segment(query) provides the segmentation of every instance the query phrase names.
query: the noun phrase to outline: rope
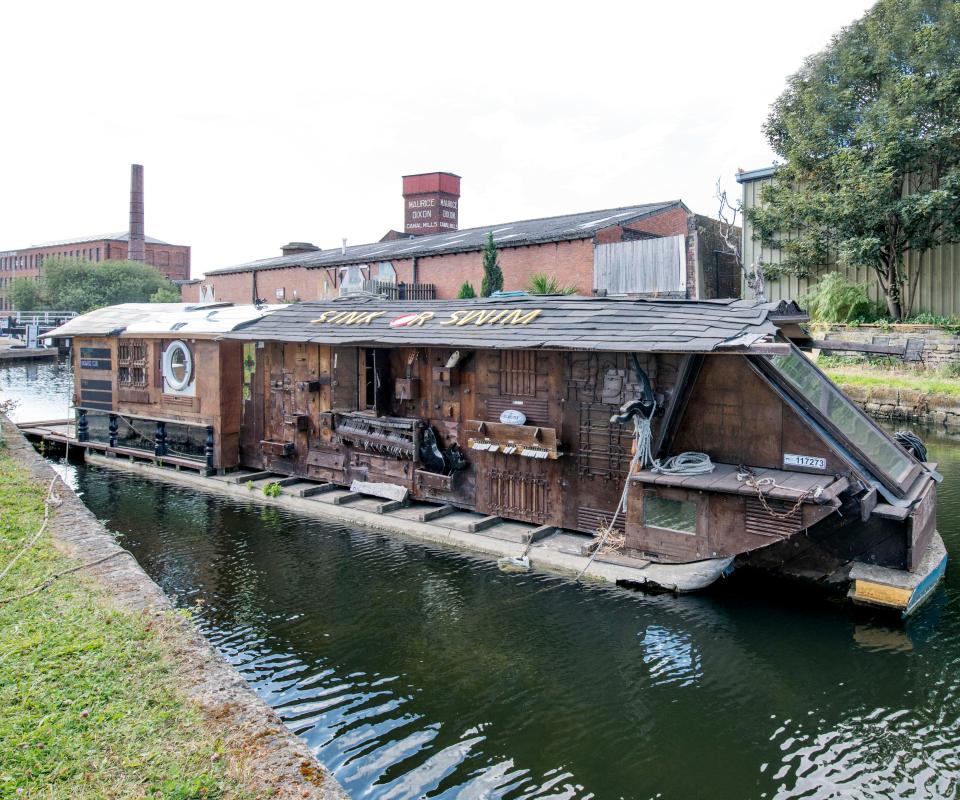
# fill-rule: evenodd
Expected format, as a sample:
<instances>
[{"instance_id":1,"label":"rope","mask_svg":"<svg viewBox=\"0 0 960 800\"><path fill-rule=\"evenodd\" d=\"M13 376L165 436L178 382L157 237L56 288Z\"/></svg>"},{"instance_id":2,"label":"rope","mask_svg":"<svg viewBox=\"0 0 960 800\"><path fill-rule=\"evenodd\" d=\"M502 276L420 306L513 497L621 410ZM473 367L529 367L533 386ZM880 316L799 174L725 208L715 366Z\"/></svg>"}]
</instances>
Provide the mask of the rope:
<instances>
[{"instance_id":1,"label":"rope","mask_svg":"<svg viewBox=\"0 0 960 800\"><path fill-rule=\"evenodd\" d=\"M783 520L788 519L796 514L806 499L810 498L815 499L819 498L823 491L823 487L818 485L802 491L791 509L785 512L777 512L770 507L764 494L764 487L771 489L778 488L791 491L795 490L777 483L773 477L758 478L753 470L749 466L739 465L736 479L757 490L759 501L766 512L773 518Z\"/></svg>"},{"instance_id":2,"label":"rope","mask_svg":"<svg viewBox=\"0 0 960 800\"><path fill-rule=\"evenodd\" d=\"M18 594L0 598L0 605L26 598L47 588L60 578L87 568L95 566L105 562L120 555L128 555L135 558L131 552L120 549L108 555L90 562L78 565L54 574L50 576L42 582L28 591Z\"/></svg>"},{"instance_id":3,"label":"rope","mask_svg":"<svg viewBox=\"0 0 960 800\"><path fill-rule=\"evenodd\" d=\"M634 429L635 451L632 457L619 503L612 519L608 526L603 530L597 543L587 562L574 579L577 583L600 552L608 538L614 529L620 514L626 512L626 508L630 477L634 474L638 466L645 466L652 461L651 445L652 439L650 418L633 417Z\"/></svg>"},{"instance_id":4,"label":"rope","mask_svg":"<svg viewBox=\"0 0 960 800\"><path fill-rule=\"evenodd\" d=\"M44 501L44 515L42 524L39 529L21 548L13 558L0 573L0 581L1 583L12 568L23 555L34 546L46 529L49 522L51 508L60 506L62 503L60 496L53 491L54 485L59 476L55 475L50 481Z\"/></svg>"},{"instance_id":5,"label":"rope","mask_svg":"<svg viewBox=\"0 0 960 800\"><path fill-rule=\"evenodd\" d=\"M143 440L147 442L155 445L155 437L145 435L135 428L131 421L121 414L115 414L118 418L126 423L129 428ZM190 454L178 451L167 445L165 445L167 452L176 456L195 459L199 457L195 454Z\"/></svg>"},{"instance_id":6,"label":"rope","mask_svg":"<svg viewBox=\"0 0 960 800\"><path fill-rule=\"evenodd\" d=\"M715 466L708 455L704 453L688 451L672 457L662 463L658 461L654 462L651 468L651 472L674 475L692 475L713 473Z\"/></svg>"}]
</instances>

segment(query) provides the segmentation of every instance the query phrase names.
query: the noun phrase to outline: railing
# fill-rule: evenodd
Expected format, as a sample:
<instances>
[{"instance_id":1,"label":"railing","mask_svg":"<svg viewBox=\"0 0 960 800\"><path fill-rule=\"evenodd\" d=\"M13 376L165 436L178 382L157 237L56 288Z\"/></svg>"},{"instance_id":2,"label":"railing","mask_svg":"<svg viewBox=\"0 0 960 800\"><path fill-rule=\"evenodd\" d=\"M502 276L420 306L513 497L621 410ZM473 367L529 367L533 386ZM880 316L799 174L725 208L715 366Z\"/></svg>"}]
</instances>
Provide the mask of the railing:
<instances>
[{"instance_id":1,"label":"railing","mask_svg":"<svg viewBox=\"0 0 960 800\"><path fill-rule=\"evenodd\" d=\"M78 316L77 312L71 311L34 311L32 312L16 312L15 317L15 325L18 327L31 324L37 324L43 327L57 327L65 322Z\"/></svg>"},{"instance_id":2,"label":"railing","mask_svg":"<svg viewBox=\"0 0 960 800\"><path fill-rule=\"evenodd\" d=\"M394 283L375 280L364 280L361 291L368 293L375 294L387 299L398 300L431 300L436 299L436 288L434 284L414 283Z\"/></svg>"}]
</instances>

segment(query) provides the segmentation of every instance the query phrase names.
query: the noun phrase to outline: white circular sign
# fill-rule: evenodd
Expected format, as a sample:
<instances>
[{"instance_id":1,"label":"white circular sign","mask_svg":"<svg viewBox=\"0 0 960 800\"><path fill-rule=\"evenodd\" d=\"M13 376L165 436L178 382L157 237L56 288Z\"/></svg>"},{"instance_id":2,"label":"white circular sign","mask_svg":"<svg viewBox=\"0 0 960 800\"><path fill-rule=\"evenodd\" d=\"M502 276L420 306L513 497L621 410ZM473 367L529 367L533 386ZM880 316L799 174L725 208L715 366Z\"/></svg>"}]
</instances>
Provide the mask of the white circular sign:
<instances>
[{"instance_id":1,"label":"white circular sign","mask_svg":"<svg viewBox=\"0 0 960 800\"><path fill-rule=\"evenodd\" d=\"M504 424L524 425L526 421L526 417L521 411L514 409L505 409L500 416L500 422Z\"/></svg>"},{"instance_id":2,"label":"white circular sign","mask_svg":"<svg viewBox=\"0 0 960 800\"><path fill-rule=\"evenodd\" d=\"M175 391L182 391L188 387L193 378L193 359L188 346L182 341L177 340L171 343L166 349L163 356L163 374L165 382Z\"/></svg>"}]
</instances>

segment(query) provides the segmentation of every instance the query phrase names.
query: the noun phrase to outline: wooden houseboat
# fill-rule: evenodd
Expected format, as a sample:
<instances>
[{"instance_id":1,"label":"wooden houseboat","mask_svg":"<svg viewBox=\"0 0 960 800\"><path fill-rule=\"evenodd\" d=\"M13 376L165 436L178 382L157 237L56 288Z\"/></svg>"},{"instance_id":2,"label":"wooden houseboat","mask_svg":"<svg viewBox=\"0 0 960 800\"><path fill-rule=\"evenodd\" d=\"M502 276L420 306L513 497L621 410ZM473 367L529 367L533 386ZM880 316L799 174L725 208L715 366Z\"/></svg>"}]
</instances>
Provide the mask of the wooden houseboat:
<instances>
[{"instance_id":1,"label":"wooden houseboat","mask_svg":"<svg viewBox=\"0 0 960 800\"><path fill-rule=\"evenodd\" d=\"M243 341L254 363L244 400L240 463L349 485L355 481L402 486L410 495L492 515L607 537L600 558L676 564L714 561L718 573L734 559L846 586L854 563L871 566L853 586L864 602L903 604L904 595L869 588L876 569L908 573L912 602L915 578L940 575L946 557L935 529L936 471L902 447L841 393L791 341L803 317L798 308L740 301L674 301L524 296L469 301L387 302L371 297L294 304L224 336L224 341ZM669 460L686 452L702 455Z\"/></svg>"},{"instance_id":2,"label":"wooden houseboat","mask_svg":"<svg viewBox=\"0 0 960 800\"><path fill-rule=\"evenodd\" d=\"M143 320L109 328L110 309L80 318L57 331L61 337L74 325L78 408L202 427L213 439L209 465L222 470L240 466L434 503L597 537L595 559L645 569L643 581L661 584L657 570L671 567L671 589L700 588L736 565L750 565L844 589L858 602L911 611L942 576L946 555L935 525L937 471L873 423L797 348L804 316L797 307L734 300L702 301L525 296L414 303L362 296L286 305L271 313L247 307L208 312L210 327L172 321L179 314L200 320L204 309L173 311L164 323ZM188 351L194 365L193 391L184 391L177 367ZM695 579L676 579L688 566Z\"/></svg>"},{"instance_id":3,"label":"wooden houseboat","mask_svg":"<svg viewBox=\"0 0 960 800\"><path fill-rule=\"evenodd\" d=\"M73 404L76 410L75 439L84 445L119 452L150 451L170 464L194 468L227 469L238 467L243 375L242 342L219 340L222 335L269 313L276 307L235 306L231 304L150 304L124 304L96 310L70 320L47 336L73 340L72 355L75 380Z\"/></svg>"}]
</instances>

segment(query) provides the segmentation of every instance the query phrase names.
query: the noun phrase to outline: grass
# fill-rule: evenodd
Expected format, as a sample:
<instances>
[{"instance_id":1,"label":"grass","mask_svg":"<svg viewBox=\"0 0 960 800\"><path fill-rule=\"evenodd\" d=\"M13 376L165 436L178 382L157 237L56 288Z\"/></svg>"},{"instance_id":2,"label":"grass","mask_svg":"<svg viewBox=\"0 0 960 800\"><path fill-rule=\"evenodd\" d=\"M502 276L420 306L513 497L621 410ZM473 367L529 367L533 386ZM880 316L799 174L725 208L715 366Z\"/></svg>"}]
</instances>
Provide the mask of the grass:
<instances>
[{"instance_id":1,"label":"grass","mask_svg":"<svg viewBox=\"0 0 960 800\"><path fill-rule=\"evenodd\" d=\"M0 798L169 798L248 798L238 777L229 774L221 743L195 709L176 695L176 666L166 638L174 629L173 619L122 612L112 607L100 588L80 573L62 578L45 591L0 606ZM0 449L0 567L4 566L42 523L44 487L38 485ZM57 552L46 535L19 561L0 586L0 598L24 591L73 563Z\"/></svg>"},{"instance_id":2,"label":"grass","mask_svg":"<svg viewBox=\"0 0 960 800\"><path fill-rule=\"evenodd\" d=\"M915 390L924 393L960 396L960 379L939 376L935 373L903 373L897 374L854 367L836 367L825 369L826 374L836 383L841 386L855 386L867 388L890 388Z\"/></svg>"}]
</instances>

